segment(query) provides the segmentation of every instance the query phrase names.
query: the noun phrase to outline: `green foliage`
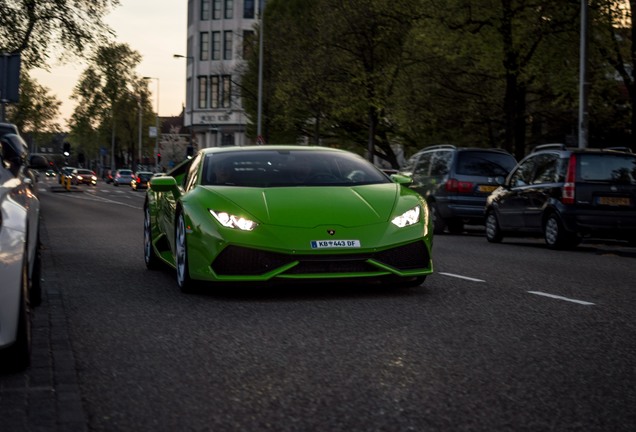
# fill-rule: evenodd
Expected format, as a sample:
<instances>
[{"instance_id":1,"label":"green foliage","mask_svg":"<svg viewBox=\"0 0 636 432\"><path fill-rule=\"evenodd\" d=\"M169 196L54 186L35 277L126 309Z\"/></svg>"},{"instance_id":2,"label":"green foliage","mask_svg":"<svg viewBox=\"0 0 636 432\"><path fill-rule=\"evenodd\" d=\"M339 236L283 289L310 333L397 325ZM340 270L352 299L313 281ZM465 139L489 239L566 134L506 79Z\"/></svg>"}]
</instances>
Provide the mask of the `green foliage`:
<instances>
[{"instance_id":1,"label":"green foliage","mask_svg":"<svg viewBox=\"0 0 636 432\"><path fill-rule=\"evenodd\" d=\"M125 44L110 44L99 48L91 59L87 68L83 73L71 97L78 102L69 123L71 129L70 140L93 158L97 158L100 147L110 149L110 153L121 163L127 158L133 160L138 158L139 144L139 117L141 109L142 154L151 157L153 153L154 143L147 135L148 125L155 125L155 116L150 99L150 93L147 81L137 75L135 70L141 60L141 56Z\"/></svg>"},{"instance_id":2,"label":"green foliage","mask_svg":"<svg viewBox=\"0 0 636 432\"><path fill-rule=\"evenodd\" d=\"M102 19L116 6L120 4L119 0L66 0L46 1L24 0L1 0L0 5L0 52L22 53L22 62L28 67L44 66L51 53L60 53L60 56L80 55L105 42L110 30Z\"/></svg>"},{"instance_id":3,"label":"green foliage","mask_svg":"<svg viewBox=\"0 0 636 432\"><path fill-rule=\"evenodd\" d=\"M7 118L9 122L16 124L22 133L37 133L45 131L54 131L59 130L59 126L56 122L61 103L55 96L50 94L50 89L39 85L35 80L31 78L27 71L22 71L20 79L20 98L18 103L7 106Z\"/></svg>"},{"instance_id":4,"label":"green foliage","mask_svg":"<svg viewBox=\"0 0 636 432\"><path fill-rule=\"evenodd\" d=\"M520 158L527 149L541 143L559 141L575 145L577 138L579 92L580 4L579 0L417 0L413 1L355 0L345 2L338 0L269 0L265 17L264 115L269 137L284 137L286 142L333 143L357 146L360 152L375 152L396 166L391 144L401 144L409 153L426 145L448 143L461 145L506 148ZM590 3L589 99L590 145L612 144L622 140L632 141L631 132L636 126L631 100L636 100L636 89L630 70L634 69L628 2L597 0ZM255 118L257 49L245 72L243 96L251 119Z\"/></svg>"}]
</instances>

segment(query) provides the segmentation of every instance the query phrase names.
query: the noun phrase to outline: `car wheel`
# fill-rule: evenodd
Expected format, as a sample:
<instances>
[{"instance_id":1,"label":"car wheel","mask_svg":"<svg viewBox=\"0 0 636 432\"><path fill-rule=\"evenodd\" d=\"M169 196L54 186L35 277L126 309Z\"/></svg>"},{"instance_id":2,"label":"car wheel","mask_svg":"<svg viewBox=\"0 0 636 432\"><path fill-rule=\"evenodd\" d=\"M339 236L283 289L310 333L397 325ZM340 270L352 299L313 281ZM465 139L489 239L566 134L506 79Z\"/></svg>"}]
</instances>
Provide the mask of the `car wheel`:
<instances>
[{"instance_id":1,"label":"car wheel","mask_svg":"<svg viewBox=\"0 0 636 432\"><path fill-rule=\"evenodd\" d=\"M146 206L144 213L144 258L147 269L153 270L158 268L160 263L159 259L154 250L152 242L152 229L150 213L148 206Z\"/></svg>"},{"instance_id":2,"label":"car wheel","mask_svg":"<svg viewBox=\"0 0 636 432\"><path fill-rule=\"evenodd\" d=\"M551 213L544 222L544 238L548 247L552 249L563 249L575 247L580 243L580 239L574 234L566 232L560 219L556 213Z\"/></svg>"},{"instance_id":3,"label":"car wheel","mask_svg":"<svg viewBox=\"0 0 636 432\"><path fill-rule=\"evenodd\" d=\"M433 223L433 230L434 234L443 234L446 227L445 221L440 217L438 209L436 203L429 203L429 207L431 216Z\"/></svg>"},{"instance_id":4,"label":"car wheel","mask_svg":"<svg viewBox=\"0 0 636 432\"><path fill-rule=\"evenodd\" d=\"M486 224L485 228L486 236L487 241L493 243L499 243L503 240L503 235L500 228L496 214L493 210L489 210L486 217Z\"/></svg>"},{"instance_id":5,"label":"car wheel","mask_svg":"<svg viewBox=\"0 0 636 432\"><path fill-rule=\"evenodd\" d=\"M194 284L190 277L189 273L187 253L186 234L185 220L183 213L179 213L177 220L176 235L175 243L176 247L176 260L177 282L181 291L186 293L194 291Z\"/></svg>"},{"instance_id":6,"label":"car wheel","mask_svg":"<svg viewBox=\"0 0 636 432\"><path fill-rule=\"evenodd\" d=\"M21 287L20 306L16 339L14 344L0 352L0 367L4 370L11 372L16 372L25 370L30 364L31 354L31 314L29 301L26 295L28 286L28 265L24 259L21 282Z\"/></svg>"}]
</instances>

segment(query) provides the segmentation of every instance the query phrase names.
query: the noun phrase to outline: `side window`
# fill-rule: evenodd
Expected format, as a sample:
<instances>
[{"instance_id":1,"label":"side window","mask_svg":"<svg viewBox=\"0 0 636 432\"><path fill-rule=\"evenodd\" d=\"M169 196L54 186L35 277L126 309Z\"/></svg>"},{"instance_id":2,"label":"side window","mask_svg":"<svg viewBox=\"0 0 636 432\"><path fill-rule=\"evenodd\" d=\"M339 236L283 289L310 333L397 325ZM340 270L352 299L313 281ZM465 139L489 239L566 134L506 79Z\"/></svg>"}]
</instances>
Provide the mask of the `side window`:
<instances>
[{"instance_id":1,"label":"side window","mask_svg":"<svg viewBox=\"0 0 636 432\"><path fill-rule=\"evenodd\" d=\"M431 163L431 169L430 176L443 176L448 174L454 153L450 151L437 151L432 154Z\"/></svg>"},{"instance_id":2,"label":"side window","mask_svg":"<svg viewBox=\"0 0 636 432\"><path fill-rule=\"evenodd\" d=\"M413 174L421 176L428 176L430 169L431 153L423 153L415 163L413 167Z\"/></svg>"},{"instance_id":3,"label":"side window","mask_svg":"<svg viewBox=\"0 0 636 432\"><path fill-rule=\"evenodd\" d=\"M202 158L200 154L195 157L190 165L186 178L184 182L184 187L186 191L190 190L192 188L196 185L198 178L198 173L201 160Z\"/></svg>"},{"instance_id":4,"label":"side window","mask_svg":"<svg viewBox=\"0 0 636 432\"><path fill-rule=\"evenodd\" d=\"M513 188L518 187L525 186L531 183L535 165L535 157L531 157L522 162L512 174L510 178L509 185Z\"/></svg>"},{"instance_id":5,"label":"side window","mask_svg":"<svg viewBox=\"0 0 636 432\"><path fill-rule=\"evenodd\" d=\"M553 154L543 154L536 158L535 168L535 172L532 184L540 184L553 183L557 181L557 165L558 159L557 155Z\"/></svg>"}]
</instances>

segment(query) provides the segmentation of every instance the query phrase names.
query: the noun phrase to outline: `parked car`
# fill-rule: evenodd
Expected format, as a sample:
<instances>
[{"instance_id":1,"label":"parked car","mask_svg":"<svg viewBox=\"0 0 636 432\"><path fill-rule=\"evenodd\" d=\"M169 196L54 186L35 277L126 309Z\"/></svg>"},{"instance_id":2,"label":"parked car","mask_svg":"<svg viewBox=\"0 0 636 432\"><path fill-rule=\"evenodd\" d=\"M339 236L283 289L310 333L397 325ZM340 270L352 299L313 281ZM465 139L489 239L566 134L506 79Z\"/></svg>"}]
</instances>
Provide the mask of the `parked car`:
<instances>
[{"instance_id":1,"label":"parked car","mask_svg":"<svg viewBox=\"0 0 636 432\"><path fill-rule=\"evenodd\" d=\"M147 189L149 180L153 177L153 173L149 171L140 171L134 174L133 179L131 183L131 188L134 190L143 189Z\"/></svg>"},{"instance_id":2,"label":"parked car","mask_svg":"<svg viewBox=\"0 0 636 432\"><path fill-rule=\"evenodd\" d=\"M33 178L29 173L29 169L42 169L46 166L37 166L29 167L27 163L28 149L23 139L16 134L5 134L0 139L0 251L0 338L0 370L15 371L25 369L30 363L31 331L31 308L41 303L39 225L40 207L38 197L33 191Z\"/></svg>"},{"instance_id":3,"label":"parked car","mask_svg":"<svg viewBox=\"0 0 636 432\"><path fill-rule=\"evenodd\" d=\"M126 185L130 185L133 179L133 174L132 170L128 169L120 169L115 172L113 179L113 186Z\"/></svg>"},{"instance_id":4,"label":"parked car","mask_svg":"<svg viewBox=\"0 0 636 432\"><path fill-rule=\"evenodd\" d=\"M350 282L371 280L404 286L421 284L432 271L432 234L427 205L419 194L405 186L411 178L395 175L391 178L363 158L347 151L323 147L271 146L206 148L165 175L152 177L144 206L144 256L147 267L153 269L163 262L176 269L178 284L182 291L190 291L199 280L213 283L326 281L345 280Z\"/></svg>"},{"instance_id":5,"label":"parked car","mask_svg":"<svg viewBox=\"0 0 636 432\"><path fill-rule=\"evenodd\" d=\"M567 248L577 246L585 236L628 240L636 245L636 154L608 149L587 149L569 148L562 144L538 146L533 152L524 158L510 174L503 185L488 198L486 210L486 237L489 242L501 242L504 237L510 235L534 235L543 236L549 248Z\"/></svg>"},{"instance_id":6,"label":"parked car","mask_svg":"<svg viewBox=\"0 0 636 432\"><path fill-rule=\"evenodd\" d=\"M75 185L85 184L90 185L96 185L97 181L97 177L95 173L91 170L78 168L73 170L70 175L71 179L71 183Z\"/></svg>"},{"instance_id":7,"label":"parked car","mask_svg":"<svg viewBox=\"0 0 636 432\"><path fill-rule=\"evenodd\" d=\"M451 145L438 145L423 149L411 157L402 172L412 177L413 181L410 187L422 195L426 200L430 208L434 224L434 232L439 235L447 230L455 234L462 232L465 224L484 224L484 210L487 196L496 189L516 163L515 157L503 150L496 149L455 147Z\"/></svg>"}]
</instances>

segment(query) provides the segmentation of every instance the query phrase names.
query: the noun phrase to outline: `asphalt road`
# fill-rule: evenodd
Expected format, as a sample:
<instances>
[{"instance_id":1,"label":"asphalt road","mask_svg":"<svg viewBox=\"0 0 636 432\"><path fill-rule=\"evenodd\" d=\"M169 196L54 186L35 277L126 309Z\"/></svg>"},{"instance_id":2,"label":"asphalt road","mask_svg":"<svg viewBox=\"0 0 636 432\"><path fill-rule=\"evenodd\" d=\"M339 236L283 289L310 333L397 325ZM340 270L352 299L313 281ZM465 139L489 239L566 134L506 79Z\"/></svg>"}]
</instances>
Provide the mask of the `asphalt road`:
<instances>
[{"instance_id":1,"label":"asphalt road","mask_svg":"<svg viewBox=\"0 0 636 432\"><path fill-rule=\"evenodd\" d=\"M143 192L102 184L73 193L41 192L43 219L49 240L43 258L54 265L64 303L84 410L90 431L617 431L636 431L636 249L622 244L585 242L576 251L550 251L537 239L506 239L499 245L488 244L479 229L462 236L437 235L433 254L436 272L419 288L405 289L324 285L214 291L193 295L180 294L172 270L148 271L142 258Z\"/></svg>"}]
</instances>

